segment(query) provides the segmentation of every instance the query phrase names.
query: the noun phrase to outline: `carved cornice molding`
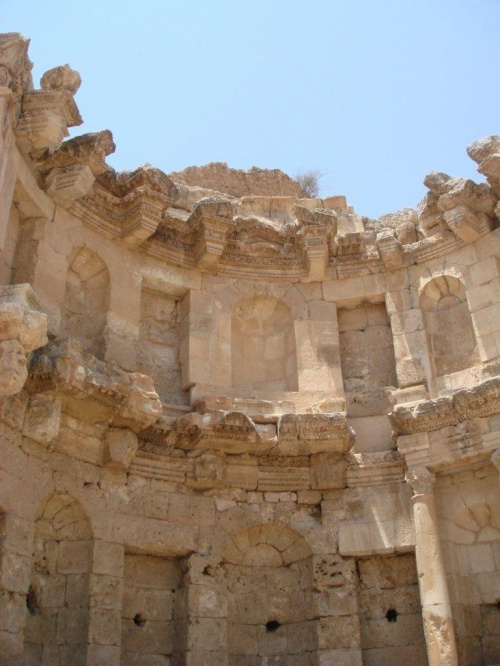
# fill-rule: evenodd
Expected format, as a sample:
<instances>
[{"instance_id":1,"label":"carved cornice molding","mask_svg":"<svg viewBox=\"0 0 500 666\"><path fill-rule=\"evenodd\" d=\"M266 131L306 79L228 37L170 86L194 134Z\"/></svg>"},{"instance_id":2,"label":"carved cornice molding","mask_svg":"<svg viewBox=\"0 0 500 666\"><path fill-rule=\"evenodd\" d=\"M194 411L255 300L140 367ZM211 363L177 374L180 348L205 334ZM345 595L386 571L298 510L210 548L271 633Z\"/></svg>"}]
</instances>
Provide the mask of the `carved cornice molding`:
<instances>
[{"instance_id":1,"label":"carved cornice molding","mask_svg":"<svg viewBox=\"0 0 500 666\"><path fill-rule=\"evenodd\" d=\"M120 238L130 247L137 247L154 234L160 224L167 209L178 194L177 188L167 176L158 170L147 165L132 172L126 172L119 174L109 171L99 175L96 183L87 195L77 199L69 210L85 223L96 228L109 237Z\"/></svg>"},{"instance_id":2,"label":"carved cornice molding","mask_svg":"<svg viewBox=\"0 0 500 666\"><path fill-rule=\"evenodd\" d=\"M451 426L470 419L489 416L500 412L500 376L485 381L472 388L458 390L451 396L421 402L414 406L397 405L389 416L392 426L398 435L409 435L437 430L447 426Z\"/></svg>"},{"instance_id":3,"label":"carved cornice molding","mask_svg":"<svg viewBox=\"0 0 500 666\"><path fill-rule=\"evenodd\" d=\"M162 412L162 406L150 377L137 373L129 373L109 363L99 360L87 352L79 342L72 340L64 340L49 343L35 354L31 363L26 389L31 394L47 393L60 396L62 401L69 404L74 398L82 405L82 400L87 401L86 412L91 416L92 406L99 407L98 417L110 419L115 425L126 425L133 429L143 429L158 419Z\"/></svg>"},{"instance_id":4,"label":"carved cornice molding","mask_svg":"<svg viewBox=\"0 0 500 666\"><path fill-rule=\"evenodd\" d=\"M325 452L334 453L341 456L352 447L354 440L352 431L349 427L344 413L332 414L287 414L279 418L277 432L274 424L256 425L251 418L239 411L213 410L207 413L192 412L178 418L164 416L140 433L140 439L149 444L149 451L158 453L170 451L175 448L189 451L197 449L209 449L234 454L249 453L260 456L272 452L274 456L279 453L289 459Z\"/></svg>"},{"instance_id":5,"label":"carved cornice molding","mask_svg":"<svg viewBox=\"0 0 500 666\"><path fill-rule=\"evenodd\" d=\"M331 414L286 414L280 417L278 424L278 441L280 445L299 444L299 449L303 448L305 453L334 452L343 454L350 450L354 443L354 434L347 422L346 416L344 412Z\"/></svg>"},{"instance_id":6,"label":"carved cornice molding","mask_svg":"<svg viewBox=\"0 0 500 666\"><path fill-rule=\"evenodd\" d=\"M404 462L402 457L398 451L393 450L391 451L384 451L357 453L353 452L348 453L346 457L347 461L347 483L348 487L361 487L379 485L383 485L391 483L401 483L404 479Z\"/></svg>"}]
</instances>

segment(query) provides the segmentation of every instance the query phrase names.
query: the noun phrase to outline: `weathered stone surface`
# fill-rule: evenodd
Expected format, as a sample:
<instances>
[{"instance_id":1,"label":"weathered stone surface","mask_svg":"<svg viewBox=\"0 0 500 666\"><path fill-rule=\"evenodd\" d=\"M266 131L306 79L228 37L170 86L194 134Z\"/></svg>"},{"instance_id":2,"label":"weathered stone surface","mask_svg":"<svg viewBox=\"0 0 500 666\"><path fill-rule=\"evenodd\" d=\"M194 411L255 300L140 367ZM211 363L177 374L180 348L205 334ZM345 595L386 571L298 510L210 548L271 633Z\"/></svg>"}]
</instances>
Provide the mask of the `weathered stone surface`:
<instances>
[{"instance_id":1,"label":"weathered stone surface","mask_svg":"<svg viewBox=\"0 0 500 666\"><path fill-rule=\"evenodd\" d=\"M61 141L81 119L73 99L81 77L66 65L45 72L39 90L32 89L26 39L16 33L0 36L0 660L5 663L206 666L430 665L462 666L499 661L497 603L500 596L500 234L500 138L487 136L467 148L487 183L434 172L424 179L429 191L416 210L405 209L371 220L357 215L342 196L312 198L280 171L239 172L217 163L168 176L149 164L117 174L104 160L116 148L109 130Z\"/></svg>"}]
</instances>

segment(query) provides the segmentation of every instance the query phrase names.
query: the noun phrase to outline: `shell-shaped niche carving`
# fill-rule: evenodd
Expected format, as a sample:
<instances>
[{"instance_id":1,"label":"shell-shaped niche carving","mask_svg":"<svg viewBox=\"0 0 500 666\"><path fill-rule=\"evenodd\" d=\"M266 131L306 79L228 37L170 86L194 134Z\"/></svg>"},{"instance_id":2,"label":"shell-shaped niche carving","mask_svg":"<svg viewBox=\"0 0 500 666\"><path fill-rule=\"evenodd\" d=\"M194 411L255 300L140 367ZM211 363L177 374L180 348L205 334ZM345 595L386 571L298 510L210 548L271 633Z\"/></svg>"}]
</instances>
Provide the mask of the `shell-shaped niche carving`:
<instances>
[{"instance_id":1,"label":"shell-shaped niche carving","mask_svg":"<svg viewBox=\"0 0 500 666\"><path fill-rule=\"evenodd\" d=\"M281 391L297 391L297 366L294 324L290 309L284 302L270 295L259 294L241 299L233 309L231 326L232 346L232 388L244 388L252 390Z\"/></svg>"},{"instance_id":2,"label":"shell-shaped niche carving","mask_svg":"<svg viewBox=\"0 0 500 666\"><path fill-rule=\"evenodd\" d=\"M100 358L104 358L105 348L105 342L104 338L109 304L110 280L108 269L102 259L89 248L75 248L70 256L66 280L66 285L62 311L61 329L62 337L78 338L88 351Z\"/></svg>"},{"instance_id":3,"label":"shell-shaped niche carving","mask_svg":"<svg viewBox=\"0 0 500 666\"><path fill-rule=\"evenodd\" d=\"M473 324L468 305L465 288L462 282L455 277L442 275L435 278L426 284L421 294L420 305L423 312L433 375L440 376L469 368L479 362L479 356Z\"/></svg>"}]
</instances>

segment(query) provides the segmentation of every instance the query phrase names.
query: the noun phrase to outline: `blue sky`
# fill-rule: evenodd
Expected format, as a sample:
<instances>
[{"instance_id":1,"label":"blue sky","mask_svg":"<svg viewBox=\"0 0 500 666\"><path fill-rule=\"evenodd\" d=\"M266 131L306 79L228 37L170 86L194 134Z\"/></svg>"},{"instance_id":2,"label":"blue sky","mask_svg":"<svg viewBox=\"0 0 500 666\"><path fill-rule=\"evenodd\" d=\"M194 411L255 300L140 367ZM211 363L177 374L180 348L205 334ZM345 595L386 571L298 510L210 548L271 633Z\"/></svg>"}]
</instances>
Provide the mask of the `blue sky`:
<instances>
[{"instance_id":1,"label":"blue sky","mask_svg":"<svg viewBox=\"0 0 500 666\"><path fill-rule=\"evenodd\" d=\"M2 32L18 31L31 38L30 52L36 85L45 70L67 62L81 73L83 82L76 98L85 123L72 134L110 128L118 149L107 161L118 170L133 168L147 161L167 172L218 160L238 168L279 168L292 175L302 168L323 171L321 194L344 194L359 213L373 217L418 203L424 192L423 177L433 169L481 180L464 149L471 141L484 135L500 133L500 93L498 81L500 62L500 0L311 0L247 0L108 1L90 0L80 3L1 0L0 21Z\"/></svg>"}]
</instances>

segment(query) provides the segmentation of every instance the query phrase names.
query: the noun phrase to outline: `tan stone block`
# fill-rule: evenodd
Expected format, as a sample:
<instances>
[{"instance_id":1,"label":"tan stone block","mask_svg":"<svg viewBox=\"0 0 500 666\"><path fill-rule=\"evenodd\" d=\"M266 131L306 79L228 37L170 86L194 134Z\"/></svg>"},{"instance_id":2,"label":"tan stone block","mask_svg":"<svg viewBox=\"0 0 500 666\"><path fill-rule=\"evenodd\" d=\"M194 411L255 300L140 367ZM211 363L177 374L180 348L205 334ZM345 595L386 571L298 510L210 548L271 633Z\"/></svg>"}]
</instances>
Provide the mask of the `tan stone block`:
<instances>
[{"instance_id":1,"label":"tan stone block","mask_svg":"<svg viewBox=\"0 0 500 666\"><path fill-rule=\"evenodd\" d=\"M363 666L364 662L361 650L326 649L328 650L318 650L318 666Z\"/></svg>"},{"instance_id":2,"label":"tan stone block","mask_svg":"<svg viewBox=\"0 0 500 666\"><path fill-rule=\"evenodd\" d=\"M174 523L178 523L200 525L213 525L215 522L215 506L213 498L187 495L173 495L170 499L168 511L168 520Z\"/></svg>"},{"instance_id":3,"label":"tan stone block","mask_svg":"<svg viewBox=\"0 0 500 666\"><path fill-rule=\"evenodd\" d=\"M311 456L311 486L313 490L322 489L332 489L345 487L346 479L346 466L344 458L335 454L323 453L319 453Z\"/></svg>"},{"instance_id":4,"label":"tan stone block","mask_svg":"<svg viewBox=\"0 0 500 666\"><path fill-rule=\"evenodd\" d=\"M363 301L365 297L365 289L362 277L357 277L344 280L336 280L329 282L325 282L322 284L323 292L323 296L326 301L330 301L336 303L338 308L339 304L344 305L351 300L354 303Z\"/></svg>"},{"instance_id":5,"label":"tan stone block","mask_svg":"<svg viewBox=\"0 0 500 666\"><path fill-rule=\"evenodd\" d=\"M49 576L40 577L35 585L37 601L42 608L59 608L64 606L66 591L66 587L67 577L63 575L57 575L53 574Z\"/></svg>"},{"instance_id":6,"label":"tan stone block","mask_svg":"<svg viewBox=\"0 0 500 666\"><path fill-rule=\"evenodd\" d=\"M89 582L90 606L102 609L108 609L121 610L123 590L123 582L121 578L109 576L91 574Z\"/></svg>"},{"instance_id":7,"label":"tan stone block","mask_svg":"<svg viewBox=\"0 0 500 666\"><path fill-rule=\"evenodd\" d=\"M226 621L221 619L205 618L201 618L193 621L188 621L186 646L187 650L210 652L226 649Z\"/></svg>"},{"instance_id":8,"label":"tan stone block","mask_svg":"<svg viewBox=\"0 0 500 666\"><path fill-rule=\"evenodd\" d=\"M338 649L346 648L350 649L359 647L360 643L360 626L358 616L339 616L337 617L320 618L318 621L318 648L323 649L335 648Z\"/></svg>"},{"instance_id":9,"label":"tan stone block","mask_svg":"<svg viewBox=\"0 0 500 666\"><path fill-rule=\"evenodd\" d=\"M309 546L304 539L300 539L295 542L285 550L282 552L283 562L287 566L293 562L299 561L311 555L311 550Z\"/></svg>"},{"instance_id":10,"label":"tan stone block","mask_svg":"<svg viewBox=\"0 0 500 666\"><path fill-rule=\"evenodd\" d=\"M482 309L473 313L473 320L476 328L481 336L492 333L496 333L500 328L500 309L497 304L490 306Z\"/></svg>"},{"instance_id":11,"label":"tan stone block","mask_svg":"<svg viewBox=\"0 0 500 666\"><path fill-rule=\"evenodd\" d=\"M470 267L471 277L474 286L485 284L495 279L500 277L500 258L494 256L490 256L475 264Z\"/></svg>"},{"instance_id":12,"label":"tan stone block","mask_svg":"<svg viewBox=\"0 0 500 666\"><path fill-rule=\"evenodd\" d=\"M79 644L86 643L88 638L88 627L87 623L88 613L88 608L63 608L59 610L57 618L57 642L60 644Z\"/></svg>"},{"instance_id":13,"label":"tan stone block","mask_svg":"<svg viewBox=\"0 0 500 666\"><path fill-rule=\"evenodd\" d=\"M64 541L59 544L59 549L57 567L58 573L68 574L89 572L91 567L92 543L89 541Z\"/></svg>"},{"instance_id":14,"label":"tan stone block","mask_svg":"<svg viewBox=\"0 0 500 666\"><path fill-rule=\"evenodd\" d=\"M104 462L109 465L121 469L128 469L128 468L138 449L138 440L136 435L129 428L109 428L106 432L106 441L107 447L104 456Z\"/></svg>"},{"instance_id":15,"label":"tan stone block","mask_svg":"<svg viewBox=\"0 0 500 666\"><path fill-rule=\"evenodd\" d=\"M32 548L34 529L33 523L31 521L19 518L13 514L3 512L0 516L0 537L2 540L2 545L1 550L28 557L32 554Z\"/></svg>"},{"instance_id":16,"label":"tan stone block","mask_svg":"<svg viewBox=\"0 0 500 666\"><path fill-rule=\"evenodd\" d=\"M227 611L227 599L222 591L214 587L198 585L190 585L188 589L188 612L191 617L198 617L221 618L226 617Z\"/></svg>"},{"instance_id":17,"label":"tan stone block","mask_svg":"<svg viewBox=\"0 0 500 666\"><path fill-rule=\"evenodd\" d=\"M87 649L88 659L88 663L90 663L94 666L121 666L122 663L121 658L121 648L117 646L99 645L89 645Z\"/></svg>"},{"instance_id":18,"label":"tan stone block","mask_svg":"<svg viewBox=\"0 0 500 666\"><path fill-rule=\"evenodd\" d=\"M251 625L229 623L228 624L228 653L231 655L256 655L258 652L258 627Z\"/></svg>"},{"instance_id":19,"label":"tan stone block","mask_svg":"<svg viewBox=\"0 0 500 666\"><path fill-rule=\"evenodd\" d=\"M89 574L71 574L63 577L66 578L66 582L65 605L72 608L83 607L87 608L89 599Z\"/></svg>"},{"instance_id":20,"label":"tan stone block","mask_svg":"<svg viewBox=\"0 0 500 666\"><path fill-rule=\"evenodd\" d=\"M134 587L167 590L176 589L180 582L180 571L178 561L161 557L135 554L126 554L124 578L127 585L132 583Z\"/></svg>"},{"instance_id":21,"label":"tan stone block","mask_svg":"<svg viewBox=\"0 0 500 666\"><path fill-rule=\"evenodd\" d=\"M320 504L322 499L322 493L318 490L299 490L297 493L297 500L298 504L315 506Z\"/></svg>"},{"instance_id":22,"label":"tan stone block","mask_svg":"<svg viewBox=\"0 0 500 666\"><path fill-rule=\"evenodd\" d=\"M122 514L117 514L114 521L113 534L115 539L134 549L144 550L160 556L165 554L174 555L184 555L196 549L196 537L197 531L196 526L173 523Z\"/></svg>"},{"instance_id":23,"label":"tan stone block","mask_svg":"<svg viewBox=\"0 0 500 666\"><path fill-rule=\"evenodd\" d=\"M23 636L22 632L14 633L0 629L0 653L6 661L6 663L16 664L19 663L23 655Z\"/></svg>"},{"instance_id":24,"label":"tan stone block","mask_svg":"<svg viewBox=\"0 0 500 666\"><path fill-rule=\"evenodd\" d=\"M0 589L7 590L11 592L24 592L28 589L30 574L30 558L14 553L2 553L0 561Z\"/></svg>"},{"instance_id":25,"label":"tan stone block","mask_svg":"<svg viewBox=\"0 0 500 666\"><path fill-rule=\"evenodd\" d=\"M180 594L180 591L174 592L165 589L143 588L134 587L131 581L124 587L123 596L123 600L122 617L131 620L138 614L146 620L169 622L173 619L174 609L174 600L176 596Z\"/></svg>"},{"instance_id":26,"label":"tan stone block","mask_svg":"<svg viewBox=\"0 0 500 666\"><path fill-rule=\"evenodd\" d=\"M13 633L22 632L25 623L26 611L26 601L25 594L0 591L0 631L7 631Z\"/></svg>"},{"instance_id":27,"label":"tan stone block","mask_svg":"<svg viewBox=\"0 0 500 666\"><path fill-rule=\"evenodd\" d=\"M88 640L91 644L106 645L119 645L121 634L121 615L119 611L110 609L90 608Z\"/></svg>"},{"instance_id":28,"label":"tan stone block","mask_svg":"<svg viewBox=\"0 0 500 666\"><path fill-rule=\"evenodd\" d=\"M134 652L150 654L172 654L174 645L174 628L173 623L147 620L144 626L138 626L131 620L124 620L122 634L122 648Z\"/></svg>"}]
</instances>

